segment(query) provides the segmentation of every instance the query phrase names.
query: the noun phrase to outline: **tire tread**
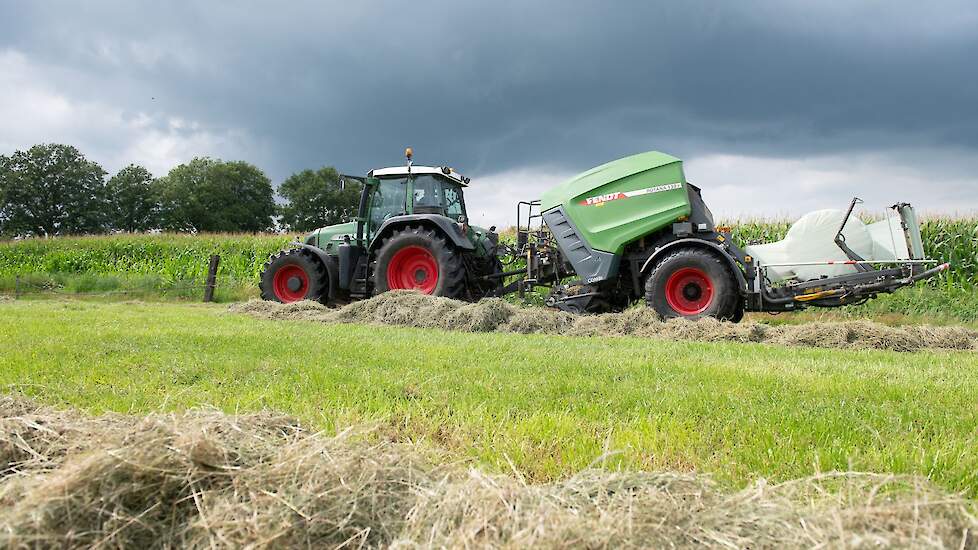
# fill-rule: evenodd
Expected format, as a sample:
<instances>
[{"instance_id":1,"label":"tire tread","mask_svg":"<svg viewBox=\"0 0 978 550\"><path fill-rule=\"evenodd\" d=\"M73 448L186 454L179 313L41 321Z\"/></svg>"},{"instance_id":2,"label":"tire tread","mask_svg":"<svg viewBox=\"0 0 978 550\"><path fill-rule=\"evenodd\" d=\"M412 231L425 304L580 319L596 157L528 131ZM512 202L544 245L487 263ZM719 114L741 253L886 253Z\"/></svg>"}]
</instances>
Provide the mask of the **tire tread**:
<instances>
[{"instance_id":1,"label":"tire tread","mask_svg":"<svg viewBox=\"0 0 978 550\"><path fill-rule=\"evenodd\" d=\"M722 320L731 320L736 319L738 305L741 299L740 295L737 289L736 279L725 261L715 253L696 247L684 247L667 254L656 263L646 279L645 286L645 294L646 304L654 309L662 316L666 318L679 316L669 308L666 312L656 304L658 295L662 290L652 283L659 279L662 272L671 269L671 264L692 260L712 264L719 272L724 274L727 279L725 287L727 291L718 291L716 298L718 301L712 312L708 314L704 313L693 317L712 316Z\"/></svg>"},{"instance_id":2,"label":"tire tread","mask_svg":"<svg viewBox=\"0 0 978 550\"><path fill-rule=\"evenodd\" d=\"M274 275L274 270L281 265L285 265L288 257L297 257L299 263L309 274L311 282L310 286L315 290L312 297L308 292L306 298L322 301L328 300L329 278L325 267L317 256L309 250L298 248L283 250L271 255L264 265L260 277L260 295L263 300L270 301L279 301L272 287L272 279Z\"/></svg>"},{"instance_id":3,"label":"tire tread","mask_svg":"<svg viewBox=\"0 0 978 550\"><path fill-rule=\"evenodd\" d=\"M461 299L466 296L466 273L463 259L456 248L446 240L441 233L422 226L407 226L402 229L393 231L390 235L383 239L376 255L380 266L381 260L393 254L392 248L398 246L398 243L406 237L413 237L422 240L435 258L439 265L439 277L445 277L445 282L439 285L442 290L435 295L452 298ZM373 275L375 293L387 291L386 273L377 268Z\"/></svg>"}]
</instances>

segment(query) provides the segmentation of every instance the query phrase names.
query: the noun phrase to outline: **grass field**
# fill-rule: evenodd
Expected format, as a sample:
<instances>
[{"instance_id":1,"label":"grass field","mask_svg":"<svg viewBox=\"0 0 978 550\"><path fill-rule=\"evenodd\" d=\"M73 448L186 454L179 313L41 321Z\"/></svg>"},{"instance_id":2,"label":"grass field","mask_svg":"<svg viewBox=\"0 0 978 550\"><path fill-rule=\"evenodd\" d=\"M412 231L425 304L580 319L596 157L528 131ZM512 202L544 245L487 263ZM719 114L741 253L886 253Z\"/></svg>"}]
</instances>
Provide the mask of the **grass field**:
<instances>
[{"instance_id":1,"label":"grass field","mask_svg":"<svg viewBox=\"0 0 978 550\"><path fill-rule=\"evenodd\" d=\"M831 469L924 474L945 488L978 497L978 407L978 357L972 352L925 352L845 351L724 343L680 343L627 338L593 338L453 333L431 330L259 320L227 313L223 307L184 304L102 303L48 300L0 303L0 386L55 404L69 404L91 411L142 412L211 405L226 411L282 410L328 430L362 422L380 422L383 432L397 439L420 441L503 472L513 466L533 481L563 478L595 462L606 467L707 472L726 484L741 485L760 476L781 481Z\"/></svg>"}]
</instances>

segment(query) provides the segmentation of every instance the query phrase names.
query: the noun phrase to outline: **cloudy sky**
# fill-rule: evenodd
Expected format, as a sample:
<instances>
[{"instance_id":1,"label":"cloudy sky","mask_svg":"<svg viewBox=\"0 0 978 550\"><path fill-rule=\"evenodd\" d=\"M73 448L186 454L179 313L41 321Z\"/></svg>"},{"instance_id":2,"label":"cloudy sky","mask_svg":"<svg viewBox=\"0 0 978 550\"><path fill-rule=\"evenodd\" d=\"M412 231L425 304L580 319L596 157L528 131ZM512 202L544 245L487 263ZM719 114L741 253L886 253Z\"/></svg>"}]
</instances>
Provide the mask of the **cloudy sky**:
<instances>
[{"instance_id":1,"label":"cloudy sky","mask_svg":"<svg viewBox=\"0 0 978 550\"><path fill-rule=\"evenodd\" d=\"M72 143L111 172L133 161L161 176L175 165L203 155L254 162L278 184L293 171L329 164L349 174L401 163L403 147L413 145L418 164L451 164L474 180L466 199L474 222L507 224L517 200L529 198L562 179L605 161L647 150L661 150L685 159L687 178L702 187L709 204L720 216L791 215L822 207L842 206L855 194L873 208L908 199L930 213L978 211L978 3L901 1L839 2L765 1L599 2L577 1L411 2L85 1L0 0L0 154L43 142Z\"/></svg>"}]
</instances>

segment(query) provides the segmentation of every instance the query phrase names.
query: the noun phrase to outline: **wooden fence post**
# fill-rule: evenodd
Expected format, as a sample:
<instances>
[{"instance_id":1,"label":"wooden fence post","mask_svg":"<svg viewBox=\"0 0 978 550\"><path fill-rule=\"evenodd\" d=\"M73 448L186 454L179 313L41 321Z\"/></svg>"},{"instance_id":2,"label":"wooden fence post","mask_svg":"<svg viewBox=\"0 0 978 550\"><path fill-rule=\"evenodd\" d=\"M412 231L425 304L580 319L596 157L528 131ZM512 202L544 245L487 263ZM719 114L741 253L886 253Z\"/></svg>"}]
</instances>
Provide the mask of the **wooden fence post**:
<instances>
[{"instance_id":1,"label":"wooden fence post","mask_svg":"<svg viewBox=\"0 0 978 550\"><path fill-rule=\"evenodd\" d=\"M213 302L216 283L216 279L217 271L220 260L220 255L212 255L210 258L204 294L204 302Z\"/></svg>"}]
</instances>

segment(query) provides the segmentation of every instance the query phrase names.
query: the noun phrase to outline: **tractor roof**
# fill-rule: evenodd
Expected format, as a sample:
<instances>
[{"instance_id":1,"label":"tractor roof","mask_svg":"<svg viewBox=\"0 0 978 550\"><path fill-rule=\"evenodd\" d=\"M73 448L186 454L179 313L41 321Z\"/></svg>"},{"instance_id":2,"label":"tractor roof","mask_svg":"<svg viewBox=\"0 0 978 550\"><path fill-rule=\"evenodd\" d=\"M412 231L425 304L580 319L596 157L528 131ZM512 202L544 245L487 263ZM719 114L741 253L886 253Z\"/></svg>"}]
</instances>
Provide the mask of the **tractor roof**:
<instances>
[{"instance_id":1,"label":"tractor roof","mask_svg":"<svg viewBox=\"0 0 978 550\"><path fill-rule=\"evenodd\" d=\"M371 170L368 174L369 177L375 177L379 178L397 176L407 176L409 172L414 175L423 174L438 174L447 177L465 187L470 180L464 177L453 169L448 167L411 166L410 169L406 166L391 167Z\"/></svg>"}]
</instances>

